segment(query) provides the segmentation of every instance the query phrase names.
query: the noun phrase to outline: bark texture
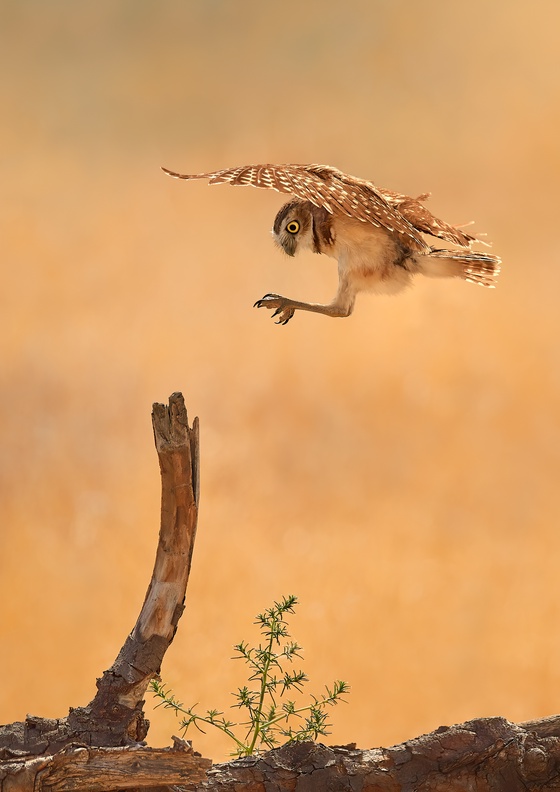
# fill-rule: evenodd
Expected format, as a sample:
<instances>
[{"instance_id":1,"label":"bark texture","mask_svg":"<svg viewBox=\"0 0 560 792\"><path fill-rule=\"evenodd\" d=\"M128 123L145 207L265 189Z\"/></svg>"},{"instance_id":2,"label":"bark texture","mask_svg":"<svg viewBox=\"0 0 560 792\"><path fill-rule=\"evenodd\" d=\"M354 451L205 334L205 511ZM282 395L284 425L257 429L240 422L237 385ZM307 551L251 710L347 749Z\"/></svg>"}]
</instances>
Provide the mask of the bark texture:
<instances>
[{"instance_id":1,"label":"bark texture","mask_svg":"<svg viewBox=\"0 0 560 792\"><path fill-rule=\"evenodd\" d=\"M98 748L71 745L52 756L38 757L19 762L13 760L8 763L0 763L0 787L3 792L19 792L23 790L43 790L47 792L77 792L81 790L93 792L131 788L144 789L165 785L198 785L204 778L212 762L194 753L189 744L177 745L173 748L156 749L137 746L114 748Z\"/></svg>"},{"instance_id":2,"label":"bark texture","mask_svg":"<svg viewBox=\"0 0 560 792\"><path fill-rule=\"evenodd\" d=\"M500 717L473 720L460 725L445 727L390 748L359 750L354 745L329 747L312 743L287 746L271 751L258 758L245 758L226 765L217 765L209 772L207 780L198 788L208 792L261 792L271 790L275 792L331 792L345 790L356 792L534 792L560 790L560 715L552 718L515 725Z\"/></svg>"},{"instance_id":3,"label":"bark texture","mask_svg":"<svg viewBox=\"0 0 560 792\"><path fill-rule=\"evenodd\" d=\"M86 707L71 708L67 717L54 720L28 716L25 721L0 727L0 760L27 754L38 755L52 754L71 743L106 747L138 744L146 737L149 725L143 714L143 699L149 680L159 672L164 655L174 636L183 609L196 531L199 493L199 446L198 419L190 428L182 394L176 393L169 398L169 405L153 404L152 422L161 475L162 493L160 530L154 570L143 605L136 623L113 664L97 682L97 694Z\"/></svg>"}]
</instances>

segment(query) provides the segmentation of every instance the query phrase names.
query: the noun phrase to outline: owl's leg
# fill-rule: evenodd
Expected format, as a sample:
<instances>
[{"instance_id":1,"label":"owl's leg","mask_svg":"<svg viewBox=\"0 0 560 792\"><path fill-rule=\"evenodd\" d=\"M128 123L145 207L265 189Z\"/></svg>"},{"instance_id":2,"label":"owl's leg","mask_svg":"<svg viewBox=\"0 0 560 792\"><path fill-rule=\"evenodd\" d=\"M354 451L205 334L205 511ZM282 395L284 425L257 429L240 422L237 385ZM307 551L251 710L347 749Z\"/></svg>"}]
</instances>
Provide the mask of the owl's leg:
<instances>
[{"instance_id":1,"label":"owl's leg","mask_svg":"<svg viewBox=\"0 0 560 792\"><path fill-rule=\"evenodd\" d=\"M296 310L301 310L318 313L333 317L348 317L352 312L355 300L355 290L351 288L349 283L344 280L339 283L339 288L333 301L328 304L319 304L296 301L276 294L267 294L255 303L253 307L274 309L273 318L277 317L276 324L285 325L293 316Z\"/></svg>"}]
</instances>

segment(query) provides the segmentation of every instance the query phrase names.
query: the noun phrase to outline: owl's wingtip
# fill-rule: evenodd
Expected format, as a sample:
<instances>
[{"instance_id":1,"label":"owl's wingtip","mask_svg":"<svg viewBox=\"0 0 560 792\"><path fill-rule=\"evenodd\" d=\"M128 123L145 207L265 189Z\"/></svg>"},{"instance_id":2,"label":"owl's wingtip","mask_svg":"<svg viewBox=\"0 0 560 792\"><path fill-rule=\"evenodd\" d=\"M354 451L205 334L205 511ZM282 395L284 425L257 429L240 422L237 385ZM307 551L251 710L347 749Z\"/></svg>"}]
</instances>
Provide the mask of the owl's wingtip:
<instances>
[{"instance_id":1,"label":"owl's wingtip","mask_svg":"<svg viewBox=\"0 0 560 792\"><path fill-rule=\"evenodd\" d=\"M160 166L162 171L168 175L174 178L184 179L185 178L189 178L189 176L187 175L180 174L169 169L163 166Z\"/></svg>"}]
</instances>

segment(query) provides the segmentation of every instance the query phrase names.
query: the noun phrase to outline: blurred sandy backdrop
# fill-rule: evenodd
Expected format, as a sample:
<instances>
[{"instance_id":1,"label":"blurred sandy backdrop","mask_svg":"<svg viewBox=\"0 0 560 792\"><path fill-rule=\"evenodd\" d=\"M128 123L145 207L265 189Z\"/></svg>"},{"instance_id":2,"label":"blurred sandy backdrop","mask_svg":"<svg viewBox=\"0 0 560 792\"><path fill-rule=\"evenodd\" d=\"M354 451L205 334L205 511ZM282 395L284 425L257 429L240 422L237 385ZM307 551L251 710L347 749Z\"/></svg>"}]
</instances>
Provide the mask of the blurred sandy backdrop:
<instances>
[{"instance_id":1,"label":"blurred sandy backdrop","mask_svg":"<svg viewBox=\"0 0 560 792\"><path fill-rule=\"evenodd\" d=\"M0 721L22 719L27 712L53 717L92 699L95 677L111 664L140 608L152 568L159 518L159 477L150 424L151 403L181 389L202 433L202 506L186 611L163 674L187 702L223 708L244 669L229 661L232 643L252 636L252 615L284 593L298 593L302 604L293 622L315 690L338 676L352 683L350 703L335 710L331 742L357 741L362 747L389 744L441 725L488 714L523 720L560 711L559 449L560 435L558 180L560 176L560 8L556 0L305 2L193 2L4 0L0 4L1 163L0 580L1 592ZM250 162L324 162L412 195L432 189L432 209L451 222L477 221L505 262L499 290L488 291L460 282L421 281L399 298L363 296L347 321L299 314L284 328L251 304L269 290L312 301L331 298L337 281L334 261L311 255L288 260L270 243L269 228L283 197L271 192L181 183L163 176L160 165L191 172ZM177 726L169 713L155 714L149 740L166 745ZM219 760L229 747L211 734L194 742Z\"/></svg>"}]
</instances>

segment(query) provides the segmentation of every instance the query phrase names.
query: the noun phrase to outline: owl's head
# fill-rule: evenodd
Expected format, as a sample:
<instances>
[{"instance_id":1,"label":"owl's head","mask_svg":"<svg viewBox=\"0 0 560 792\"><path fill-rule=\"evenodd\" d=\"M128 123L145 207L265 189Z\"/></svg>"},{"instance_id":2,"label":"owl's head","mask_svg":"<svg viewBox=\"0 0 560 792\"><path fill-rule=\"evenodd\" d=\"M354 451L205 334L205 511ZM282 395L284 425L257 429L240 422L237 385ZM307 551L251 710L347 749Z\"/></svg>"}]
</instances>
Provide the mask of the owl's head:
<instances>
[{"instance_id":1,"label":"owl's head","mask_svg":"<svg viewBox=\"0 0 560 792\"><path fill-rule=\"evenodd\" d=\"M300 250L307 248L314 249L313 238L313 218L309 201L293 200L284 205L279 211L274 221L272 232L273 238L277 245L283 249L288 255L293 256Z\"/></svg>"}]
</instances>

